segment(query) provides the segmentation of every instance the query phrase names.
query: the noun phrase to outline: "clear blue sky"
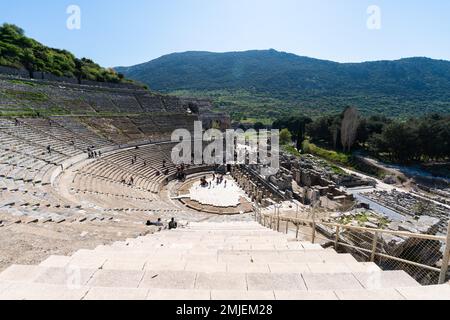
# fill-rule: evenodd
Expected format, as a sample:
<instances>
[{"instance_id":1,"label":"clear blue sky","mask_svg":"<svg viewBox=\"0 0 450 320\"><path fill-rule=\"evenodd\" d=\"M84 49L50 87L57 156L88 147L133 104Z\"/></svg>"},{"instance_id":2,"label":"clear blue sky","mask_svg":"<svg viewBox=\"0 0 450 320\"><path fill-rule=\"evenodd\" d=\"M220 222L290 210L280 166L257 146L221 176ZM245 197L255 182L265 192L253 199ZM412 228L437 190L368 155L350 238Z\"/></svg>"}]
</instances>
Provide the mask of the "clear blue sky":
<instances>
[{"instance_id":1,"label":"clear blue sky","mask_svg":"<svg viewBox=\"0 0 450 320\"><path fill-rule=\"evenodd\" d=\"M351 62L421 56L450 60L450 1L445 0L232 0L16 0L0 0L0 22L15 23L24 29L28 35L50 46L70 50L80 57L89 57L105 66L131 65L148 61L168 53L195 50L221 52L271 48L306 56L343 62ZM82 9L81 30L67 30L66 25L66 8L73 3ZM367 8L371 5L378 5L381 10L381 30L371 30L367 29Z\"/></svg>"}]
</instances>

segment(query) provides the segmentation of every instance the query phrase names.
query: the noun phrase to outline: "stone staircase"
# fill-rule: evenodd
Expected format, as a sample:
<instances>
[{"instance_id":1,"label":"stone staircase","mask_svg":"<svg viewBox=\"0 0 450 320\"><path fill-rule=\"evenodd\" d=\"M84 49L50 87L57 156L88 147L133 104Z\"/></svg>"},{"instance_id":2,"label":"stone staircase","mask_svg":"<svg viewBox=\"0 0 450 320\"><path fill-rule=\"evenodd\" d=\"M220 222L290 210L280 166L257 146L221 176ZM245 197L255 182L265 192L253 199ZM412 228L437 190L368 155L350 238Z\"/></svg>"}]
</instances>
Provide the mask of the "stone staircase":
<instances>
[{"instance_id":1,"label":"stone staircase","mask_svg":"<svg viewBox=\"0 0 450 320\"><path fill-rule=\"evenodd\" d=\"M350 254L337 254L334 250L323 249L320 245L296 241L283 234L266 229L254 222L199 222L174 231L163 231L159 233L95 248L94 250L80 250L71 256L51 256L40 264L35 266L12 265L0 274L0 299L15 299L87 300L92 299L127 300L159 300L163 299L176 300L295 300L412 299L450 299L450 285L423 287L403 271L382 271L374 263L359 263Z\"/></svg>"}]
</instances>

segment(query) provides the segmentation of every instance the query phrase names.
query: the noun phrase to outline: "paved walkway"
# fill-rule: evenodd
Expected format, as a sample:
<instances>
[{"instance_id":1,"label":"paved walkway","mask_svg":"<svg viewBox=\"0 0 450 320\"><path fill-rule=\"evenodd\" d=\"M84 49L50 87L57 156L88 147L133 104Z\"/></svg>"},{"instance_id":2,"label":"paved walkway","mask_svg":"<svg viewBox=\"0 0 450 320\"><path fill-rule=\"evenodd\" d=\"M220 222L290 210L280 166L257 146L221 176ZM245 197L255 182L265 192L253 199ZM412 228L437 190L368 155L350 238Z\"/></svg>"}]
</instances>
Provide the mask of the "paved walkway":
<instances>
[{"instance_id":1,"label":"paved walkway","mask_svg":"<svg viewBox=\"0 0 450 320\"><path fill-rule=\"evenodd\" d=\"M200 185L200 181L194 183L190 190L190 199L205 205L209 205L219 207L235 207L239 205L241 197L246 197L245 192L236 184L234 180L229 177L224 177L224 182L220 184L215 183L217 182L212 182L211 186L203 187ZM208 177L208 182L212 181L212 178L213 177Z\"/></svg>"}]
</instances>

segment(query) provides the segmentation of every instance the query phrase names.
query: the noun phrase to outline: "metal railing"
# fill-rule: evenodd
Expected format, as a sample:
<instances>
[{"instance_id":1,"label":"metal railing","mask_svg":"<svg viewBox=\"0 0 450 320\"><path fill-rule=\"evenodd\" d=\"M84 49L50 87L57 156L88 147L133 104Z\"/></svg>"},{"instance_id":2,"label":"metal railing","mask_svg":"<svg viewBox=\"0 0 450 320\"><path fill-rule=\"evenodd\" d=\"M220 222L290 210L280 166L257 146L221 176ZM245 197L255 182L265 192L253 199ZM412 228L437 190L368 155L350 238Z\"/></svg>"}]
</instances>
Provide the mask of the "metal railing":
<instances>
[{"instance_id":1,"label":"metal railing","mask_svg":"<svg viewBox=\"0 0 450 320\"><path fill-rule=\"evenodd\" d=\"M314 243L320 238L321 242L333 245L336 250L343 249L351 253L360 260L374 262L384 270L404 270L423 284L444 284L447 280L450 255L450 222L446 236L440 236L402 231L369 228L360 226L339 224L313 216L306 218L284 216L276 206L273 213L263 212L258 206L254 206L255 220L265 227L281 232L281 225L285 224L283 232L289 233L291 224L294 228L295 236L298 240L300 235ZM390 243L397 243L391 247Z\"/></svg>"}]
</instances>

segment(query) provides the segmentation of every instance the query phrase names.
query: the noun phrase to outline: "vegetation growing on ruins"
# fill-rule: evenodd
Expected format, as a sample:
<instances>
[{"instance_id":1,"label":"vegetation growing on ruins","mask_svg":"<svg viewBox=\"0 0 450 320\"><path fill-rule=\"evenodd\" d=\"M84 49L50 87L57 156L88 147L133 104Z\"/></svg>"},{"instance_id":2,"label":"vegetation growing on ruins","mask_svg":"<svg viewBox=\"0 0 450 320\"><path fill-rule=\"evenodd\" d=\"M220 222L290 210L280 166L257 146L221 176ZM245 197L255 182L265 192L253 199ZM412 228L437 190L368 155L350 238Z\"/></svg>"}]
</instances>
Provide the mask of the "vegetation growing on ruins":
<instances>
[{"instance_id":1,"label":"vegetation growing on ruins","mask_svg":"<svg viewBox=\"0 0 450 320\"><path fill-rule=\"evenodd\" d=\"M26 100L34 102L44 102L48 100L48 96L43 93L39 92L33 92L17 90L6 90L4 94L9 98L11 98L21 100Z\"/></svg>"},{"instance_id":2,"label":"vegetation growing on ruins","mask_svg":"<svg viewBox=\"0 0 450 320\"><path fill-rule=\"evenodd\" d=\"M214 101L217 108L230 112L234 120L277 118L293 115L308 115L315 118L325 114L333 114L350 105L358 106L364 116L383 114L404 119L433 112L450 114L450 62L425 58L411 58L394 61L382 61L359 63L338 63L308 58L271 50L261 51L235 52L225 53L191 52L171 54L137 66L115 69L131 78L146 83L153 89L169 93L174 92L180 95L209 97Z\"/></svg>"},{"instance_id":3,"label":"vegetation growing on ruins","mask_svg":"<svg viewBox=\"0 0 450 320\"><path fill-rule=\"evenodd\" d=\"M350 155L340 152L333 150L328 150L324 148L319 147L314 144L309 142L310 141L305 140L302 145L302 151L305 153L309 153L320 157L335 163L338 163L344 165L349 165L350 163Z\"/></svg>"},{"instance_id":4,"label":"vegetation growing on ruins","mask_svg":"<svg viewBox=\"0 0 450 320\"><path fill-rule=\"evenodd\" d=\"M50 48L26 36L24 30L14 25L5 23L0 28L0 66L4 66L19 69L26 69L31 74L38 71L50 73L57 76L73 77L92 81L109 82L117 83L126 81L123 75L116 72L112 69L103 68L91 60L86 58L78 59L69 51Z\"/></svg>"},{"instance_id":5,"label":"vegetation growing on ruins","mask_svg":"<svg viewBox=\"0 0 450 320\"><path fill-rule=\"evenodd\" d=\"M288 153L298 157L302 155L301 154L294 146L290 145L284 145L283 147L284 151Z\"/></svg>"},{"instance_id":6,"label":"vegetation growing on ruins","mask_svg":"<svg viewBox=\"0 0 450 320\"><path fill-rule=\"evenodd\" d=\"M292 135L288 129L285 128L280 131L279 138L280 145L285 145L291 142L292 140Z\"/></svg>"}]
</instances>

